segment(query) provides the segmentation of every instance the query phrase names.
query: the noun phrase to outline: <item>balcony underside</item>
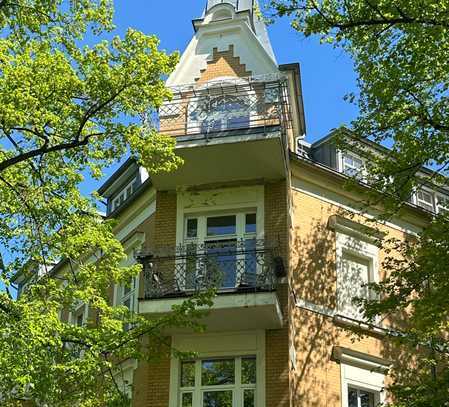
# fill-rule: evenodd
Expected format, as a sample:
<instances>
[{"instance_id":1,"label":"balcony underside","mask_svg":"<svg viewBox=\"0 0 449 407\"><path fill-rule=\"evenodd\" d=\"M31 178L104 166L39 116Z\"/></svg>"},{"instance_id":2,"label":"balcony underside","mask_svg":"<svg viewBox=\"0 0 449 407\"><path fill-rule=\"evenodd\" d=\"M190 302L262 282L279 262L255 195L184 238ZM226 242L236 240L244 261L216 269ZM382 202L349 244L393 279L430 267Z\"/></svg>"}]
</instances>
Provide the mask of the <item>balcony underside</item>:
<instances>
[{"instance_id":1,"label":"balcony underside","mask_svg":"<svg viewBox=\"0 0 449 407\"><path fill-rule=\"evenodd\" d=\"M176 152L184 161L184 165L173 173L153 175L152 180L156 188L160 190L170 190L180 186L212 184L244 180L263 179L283 179L286 175L286 168L285 151L282 141L283 134L277 125L271 128L247 132L240 131L236 132L222 132L215 135L205 135L178 137L177 142Z\"/></svg>"},{"instance_id":2,"label":"balcony underside","mask_svg":"<svg viewBox=\"0 0 449 407\"><path fill-rule=\"evenodd\" d=\"M209 313L201 322L205 324L208 330L215 332L235 330L268 329L278 329L282 327L283 321L281 309L277 295L275 291L263 292L253 292L244 293L230 293L220 294L214 298L214 303ZM160 316L171 312L172 306L182 303L183 298L167 298L155 300L139 300L139 313L144 314L150 318ZM173 334L186 332L186 329L178 328L170 330L166 333Z\"/></svg>"}]
</instances>

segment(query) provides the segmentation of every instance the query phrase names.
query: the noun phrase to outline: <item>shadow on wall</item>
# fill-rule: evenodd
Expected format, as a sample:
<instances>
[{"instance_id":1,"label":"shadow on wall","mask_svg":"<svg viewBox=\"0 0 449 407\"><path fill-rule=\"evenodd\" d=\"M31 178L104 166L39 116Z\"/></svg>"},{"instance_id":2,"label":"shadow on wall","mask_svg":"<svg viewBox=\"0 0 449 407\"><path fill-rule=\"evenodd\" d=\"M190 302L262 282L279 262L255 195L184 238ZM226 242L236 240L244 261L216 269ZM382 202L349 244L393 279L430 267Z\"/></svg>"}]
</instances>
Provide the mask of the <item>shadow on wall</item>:
<instances>
[{"instance_id":1,"label":"shadow on wall","mask_svg":"<svg viewBox=\"0 0 449 407\"><path fill-rule=\"evenodd\" d=\"M347 212L331 205L317 205L315 200L314 207L308 207L308 201L300 197L295 202L294 213L298 214L292 229L290 269L291 299L290 321L291 331L291 339L294 344L296 353L296 366L291 371L291 384L290 388L292 405L304 407L341 407L341 372L340 365L332 359L333 346L340 346L391 361L407 375L408 369L416 360L411 349L407 347L396 347L390 339L372 335L361 336L344 328L336 326L331 317L294 306L295 298L320 306L322 310L335 310L337 301L336 247L335 232L327 227L329 217L336 214L345 217L350 217ZM397 315L388 320L404 321L406 315ZM302 217L303 212L309 215Z\"/></svg>"}]
</instances>

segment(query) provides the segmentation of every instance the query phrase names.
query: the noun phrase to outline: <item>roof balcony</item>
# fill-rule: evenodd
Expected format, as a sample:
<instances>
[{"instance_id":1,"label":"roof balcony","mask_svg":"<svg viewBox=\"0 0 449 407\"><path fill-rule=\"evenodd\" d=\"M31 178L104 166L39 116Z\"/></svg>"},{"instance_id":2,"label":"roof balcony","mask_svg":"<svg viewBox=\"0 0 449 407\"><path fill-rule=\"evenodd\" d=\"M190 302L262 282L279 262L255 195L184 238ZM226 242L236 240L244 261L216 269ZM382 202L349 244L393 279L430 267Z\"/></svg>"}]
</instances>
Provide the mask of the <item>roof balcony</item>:
<instances>
[{"instance_id":1,"label":"roof balcony","mask_svg":"<svg viewBox=\"0 0 449 407\"><path fill-rule=\"evenodd\" d=\"M152 176L152 181L158 189L173 189L180 185L187 186L253 179L281 179L285 177L287 161L287 133L291 126L291 118L286 78L276 74L261 77L220 79L202 84L180 86L172 89L174 98L160 108L158 119L158 128L161 133L176 137L177 141L176 153L184 159L184 166L171 174L157 174Z\"/></svg>"},{"instance_id":2,"label":"roof balcony","mask_svg":"<svg viewBox=\"0 0 449 407\"><path fill-rule=\"evenodd\" d=\"M187 244L154 252L143 252L138 255L138 259L144 266L144 297L139 300L139 312L151 316L170 312L173 305L181 303L185 298L206 290L215 289L218 295L214 298L214 305L204 322L211 330L246 329L272 329L282 327L282 316L276 290L277 278L285 274L282 258L276 255L277 249L263 240L252 239L239 241L233 240L199 243L191 242Z\"/></svg>"}]
</instances>

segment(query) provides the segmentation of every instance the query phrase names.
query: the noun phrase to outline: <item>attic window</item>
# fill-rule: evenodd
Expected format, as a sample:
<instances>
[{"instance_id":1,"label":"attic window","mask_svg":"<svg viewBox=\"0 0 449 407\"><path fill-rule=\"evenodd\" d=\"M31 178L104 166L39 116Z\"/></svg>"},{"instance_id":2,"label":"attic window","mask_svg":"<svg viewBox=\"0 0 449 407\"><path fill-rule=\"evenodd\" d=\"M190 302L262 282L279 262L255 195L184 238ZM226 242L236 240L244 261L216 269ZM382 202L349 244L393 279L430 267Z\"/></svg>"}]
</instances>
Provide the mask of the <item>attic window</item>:
<instances>
[{"instance_id":1,"label":"attic window","mask_svg":"<svg viewBox=\"0 0 449 407\"><path fill-rule=\"evenodd\" d=\"M115 211L117 209L131 196L135 189L135 185L138 178L134 178L131 182L126 185L117 195L114 199L113 199L111 207L111 211Z\"/></svg>"}]
</instances>

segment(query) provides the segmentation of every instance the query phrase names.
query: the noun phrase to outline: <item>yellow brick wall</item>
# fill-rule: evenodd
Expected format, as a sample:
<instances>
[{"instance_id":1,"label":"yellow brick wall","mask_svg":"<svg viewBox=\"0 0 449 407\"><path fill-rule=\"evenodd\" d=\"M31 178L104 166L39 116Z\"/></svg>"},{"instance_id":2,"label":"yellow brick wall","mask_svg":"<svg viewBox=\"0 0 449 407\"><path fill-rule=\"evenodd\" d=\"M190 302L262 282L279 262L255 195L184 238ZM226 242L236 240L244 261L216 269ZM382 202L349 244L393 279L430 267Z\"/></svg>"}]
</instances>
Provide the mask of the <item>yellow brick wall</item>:
<instances>
[{"instance_id":1,"label":"yellow brick wall","mask_svg":"<svg viewBox=\"0 0 449 407\"><path fill-rule=\"evenodd\" d=\"M336 325L330 317L320 315L291 305L290 309L291 325L291 339L294 343L297 355L297 363L296 370L290 374L290 388L292 405L304 407L341 407L341 388L340 365L331 360L332 350L335 345L400 363L408 363L410 356L402 354L387 341L373 335L364 338L360 340L346 330ZM292 191L293 216L290 237L290 275L291 287L297 297L333 309L336 305L336 267L335 232L327 228L329 217L336 214L347 216L340 208L300 192ZM404 234L396 229L381 226L382 231L395 238L405 238ZM379 265L386 254L381 250L379 256ZM352 220L362 222L364 218L357 216ZM381 269L380 278L385 274Z\"/></svg>"},{"instance_id":2,"label":"yellow brick wall","mask_svg":"<svg viewBox=\"0 0 449 407\"><path fill-rule=\"evenodd\" d=\"M167 355L158 360L150 363L141 361L134 375L133 407L167 407L169 402L170 364L170 359ZM152 220L148 221L143 227L150 237L145 243L150 250L157 250L164 247L175 247L176 243L176 212L177 202L176 193L172 192L158 191L156 198L156 212Z\"/></svg>"},{"instance_id":3,"label":"yellow brick wall","mask_svg":"<svg viewBox=\"0 0 449 407\"><path fill-rule=\"evenodd\" d=\"M283 283L278 286L277 291L278 296L284 316L284 328L277 330L266 330L266 407L285 407L289 406L289 386L288 339L289 335L288 330L288 291L287 284ZM282 256L286 269L288 265L288 253L287 248L288 240L287 217L287 193L285 181L282 181L265 184L265 238L267 242L277 243L278 247L278 255Z\"/></svg>"},{"instance_id":4,"label":"yellow brick wall","mask_svg":"<svg viewBox=\"0 0 449 407\"><path fill-rule=\"evenodd\" d=\"M137 369L135 370L133 386L133 407L168 407L169 403L170 371L170 357L167 352L168 348L164 345L161 349L163 355L156 360L150 362L140 361Z\"/></svg>"}]
</instances>

